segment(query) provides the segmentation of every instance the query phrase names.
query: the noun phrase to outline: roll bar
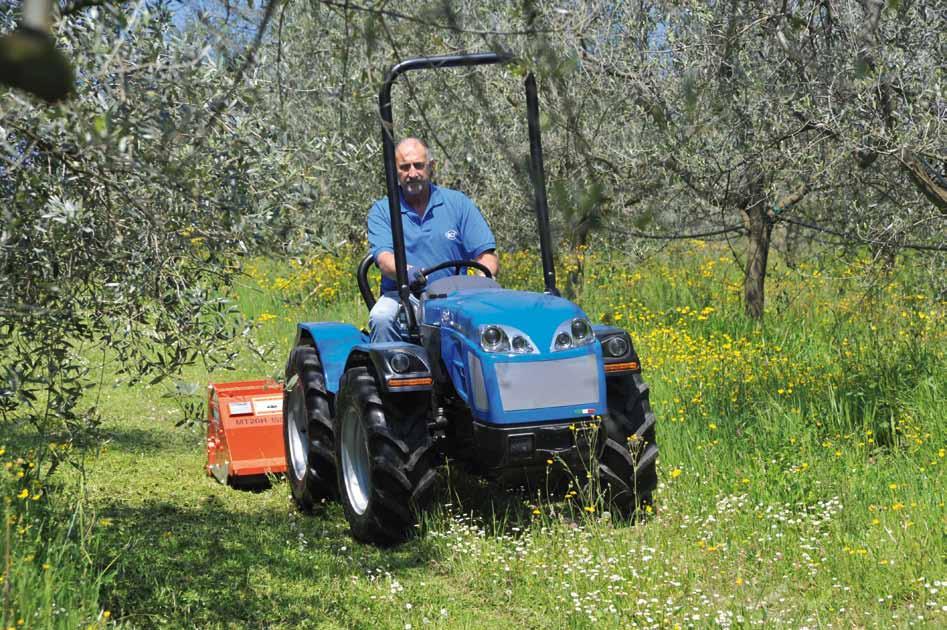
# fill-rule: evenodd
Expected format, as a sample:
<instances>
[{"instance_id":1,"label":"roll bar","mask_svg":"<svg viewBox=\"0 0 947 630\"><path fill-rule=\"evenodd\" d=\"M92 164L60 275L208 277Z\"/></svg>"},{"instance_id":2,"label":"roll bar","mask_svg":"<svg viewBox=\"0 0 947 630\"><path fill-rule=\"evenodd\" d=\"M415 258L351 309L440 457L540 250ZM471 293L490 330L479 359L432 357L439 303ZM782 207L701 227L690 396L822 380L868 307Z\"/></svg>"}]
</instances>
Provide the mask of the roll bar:
<instances>
[{"instance_id":1,"label":"roll bar","mask_svg":"<svg viewBox=\"0 0 947 630\"><path fill-rule=\"evenodd\" d=\"M413 70L476 66L509 62L514 58L511 54L503 52L481 52L476 53L415 58L403 61L393 66L388 72L379 94L379 109L382 127L383 155L385 166L386 182L399 297L406 311L410 334L418 334L418 327L414 311L410 303L403 229L401 221L397 172L395 163L391 95L392 84L400 75ZM546 293L560 295L556 289L542 155L536 83L530 72L526 79L527 110L530 144L530 171L539 231Z\"/></svg>"}]
</instances>

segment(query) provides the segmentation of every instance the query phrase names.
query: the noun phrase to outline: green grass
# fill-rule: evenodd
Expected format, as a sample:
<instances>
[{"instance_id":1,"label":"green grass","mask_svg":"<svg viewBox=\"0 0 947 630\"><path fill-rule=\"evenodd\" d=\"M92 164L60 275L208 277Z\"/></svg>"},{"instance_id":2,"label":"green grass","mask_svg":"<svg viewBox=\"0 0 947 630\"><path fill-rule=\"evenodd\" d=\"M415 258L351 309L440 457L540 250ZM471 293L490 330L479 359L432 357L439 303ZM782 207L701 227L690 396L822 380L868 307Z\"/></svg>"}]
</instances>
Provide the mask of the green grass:
<instances>
[{"instance_id":1,"label":"green grass","mask_svg":"<svg viewBox=\"0 0 947 630\"><path fill-rule=\"evenodd\" d=\"M203 427L174 427L179 411L164 387L104 386L101 403L108 439L86 476L87 508L96 517L87 546L102 577L96 590L80 593L83 623L103 623L102 610L122 626L446 628L567 627L942 627L947 624L947 512L944 507L947 389L945 308L908 276L884 278L880 289L867 291L860 269L776 267L771 277L767 320L761 326L742 318L736 269L721 251L696 246L634 267L619 258L590 254L580 302L591 316L629 327L642 357L659 421L660 477L655 513L638 525L613 524L594 498L571 504L497 490L453 470L445 472L436 510L424 518L423 535L391 550L354 543L338 505L327 505L309 517L295 512L284 480L261 492L237 491L218 484L204 474ZM234 295L246 315L259 321L253 345L270 353L242 352L236 371L209 375L196 368L183 377L194 384L280 374L298 321L342 320L362 325L365 315L347 270L355 259L328 264L323 293L313 299L291 282L273 288L278 263L262 260ZM504 276L519 285L535 284L538 263L511 254ZM317 259L293 272L311 285L311 276L324 262Z\"/></svg>"},{"instance_id":2,"label":"green grass","mask_svg":"<svg viewBox=\"0 0 947 630\"><path fill-rule=\"evenodd\" d=\"M100 564L108 561L110 552L101 546L104 540L94 534L96 525L94 516L87 512L84 501L70 497L72 503L53 510L34 480L30 480L28 460L20 459L20 464L5 469L6 474L0 481L0 517L0 600L2 604L0 619L3 628L64 628L97 627L105 624L110 616L99 606L109 574L108 568ZM20 471L26 472L23 478L16 478Z\"/></svg>"}]
</instances>

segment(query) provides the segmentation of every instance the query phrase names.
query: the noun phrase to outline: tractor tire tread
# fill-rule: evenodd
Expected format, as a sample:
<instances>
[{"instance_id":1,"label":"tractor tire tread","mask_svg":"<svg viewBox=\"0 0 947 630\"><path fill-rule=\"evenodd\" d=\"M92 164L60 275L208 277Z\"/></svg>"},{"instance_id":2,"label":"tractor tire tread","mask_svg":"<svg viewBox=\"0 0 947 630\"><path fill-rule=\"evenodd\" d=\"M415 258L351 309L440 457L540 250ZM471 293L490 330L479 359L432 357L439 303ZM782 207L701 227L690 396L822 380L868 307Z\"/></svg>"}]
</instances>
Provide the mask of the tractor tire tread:
<instances>
[{"instance_id":1,"label":"tractor tire tread","mask_svg":"<svg viewBox=\"0 0 947 630\"><path fill-rule=\"evenodd\" d=\"M642 506L650 504L652 495L657 485L656 462L659 450L655 440L656 418L650 407L649 388L638 373L609 380L607 387L609 413L603 418L599 439L598 477L606 498L621 518L633 518Z\"/></svg>"},{"instance_id":2,"label":"tractor tire tread","mask_svg":"<svg viewBox=\"0 0 947 630\"><path fill-rule=\"evenodd\" d=\"M334 431L329 421L330 405L326 391L322 365L315 347L306 345L294 347L287 363L287 380L298 374L306 425L307 446L305 472L300 480L295 477L289 444L289 431L293 430L289 425L287 417L291 396L301 395L293 391L284 395L284 439L286 447L288 475L294 501L301 511L310 512L315 504L325 499L331 499L337 496L334 447Z\"/></svg>"},{"instance_id":3,"label":"tractor tire tread","mask_svg":"<svg viewBox=\"0 0 947 630\"><path fill-rule=\"evenodd\" d=\"M424 418L410 414L399 415L401 406L382 393L374 375L366 365L349 370L341 379L337 404L336 433L340 435L345 422L361 422L368 445L370 474L367 507L359 514L348 499L343 467L337 467L343 509L354 536L361 541L383 545L395 544L404 541L416 531L417 513L426 507L432 495L431 489L437 476L434 468L437 462ZM336 446L337 461L341 462L343 441L339 440Z\"/></svg>"},{"instance_id":4,"label":"tractor tire tread","mask_svg":"<svg viewBox=\"0 0 947 630\"><path fill-rule=\"evenodd\" d=\"M372 472L376 474L384 474L395 481L403 490L408 491L412 489L412 482L404 472L383 457L377 456L372 459Z\"/></svg>"}]
</instances>

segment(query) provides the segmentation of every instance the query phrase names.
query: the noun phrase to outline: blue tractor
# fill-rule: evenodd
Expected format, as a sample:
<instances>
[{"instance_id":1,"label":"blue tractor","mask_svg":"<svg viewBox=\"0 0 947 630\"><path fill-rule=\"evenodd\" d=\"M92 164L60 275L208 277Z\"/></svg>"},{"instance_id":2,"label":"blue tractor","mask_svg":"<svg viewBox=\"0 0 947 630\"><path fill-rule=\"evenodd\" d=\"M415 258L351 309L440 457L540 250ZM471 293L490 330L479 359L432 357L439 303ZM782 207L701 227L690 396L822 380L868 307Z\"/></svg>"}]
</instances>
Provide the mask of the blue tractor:
<instances>
[{"instance_id":1,"label":"blue tractor","mask_svg":"<svg viewBox=\"0 0 947 630\"><path fill-rule=\"evenodd\" d=\"M355 539L378 544L399 543L414 532L418 514L431 504L437 469L447 458L471 472L501 482L545 487L552 470L598 484L614 515L629 518L650 501L657 484L655 422L637 355L626 330L591 323L586 314L556 291L542 157L536 84L531 73L525 80L531 160L530 167L539 231L545 290L539 293L503 289L475 260L450 260L421 271L424 276L449 268L457 274L429 282L412 296L408 281L392 132L391 88L396 78L409 70L503 63L510 57L492 52L410 59L391 68L379 95L384 155L399 292L408 342L371 343L368 334L349 324L333 322L301 323L287 364L283 411L287 473L296 505L305 512L323 500L339 499ZM376 302L367 280L372 258L367 256L355 274L368 309ZM466 268L478 268L485 276L466 275Z\"/></svg>"}]
</instances>

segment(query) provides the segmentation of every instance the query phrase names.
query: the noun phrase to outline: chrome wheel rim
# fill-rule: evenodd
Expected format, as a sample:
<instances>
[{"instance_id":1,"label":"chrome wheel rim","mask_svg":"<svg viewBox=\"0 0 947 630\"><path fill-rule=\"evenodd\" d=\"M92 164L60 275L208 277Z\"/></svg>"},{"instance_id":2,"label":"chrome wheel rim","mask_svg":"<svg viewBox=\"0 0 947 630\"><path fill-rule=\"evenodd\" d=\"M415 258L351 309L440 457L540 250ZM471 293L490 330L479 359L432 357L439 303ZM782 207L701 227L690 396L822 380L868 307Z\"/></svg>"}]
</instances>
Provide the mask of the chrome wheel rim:
<instances>
[{"instance_id":1,"label":"chrome wheel rim","mask_svg":"<svg viewBox=\"0 0 947 630\"><path fill-rule=\"evenodd\" d=\"M341 447L343 480L348 498L352 508L359 515L364 514L367 509L371 492L370 461L367 440L367 435L360 418L350 409L346 415L342 426Z\"/></svg>"},{"instance_id":2,"label":"chrome wheel rim","mask_svg":"<svg viewBox=\"0 0 947 630\"><path fill-rule=\"evenodd\" d=\"M291 468L296 479L300 480L304 478L308 464L308 429L301 384L297 384L292 390L287 420Z\"/></svg>"}]
</instances>

